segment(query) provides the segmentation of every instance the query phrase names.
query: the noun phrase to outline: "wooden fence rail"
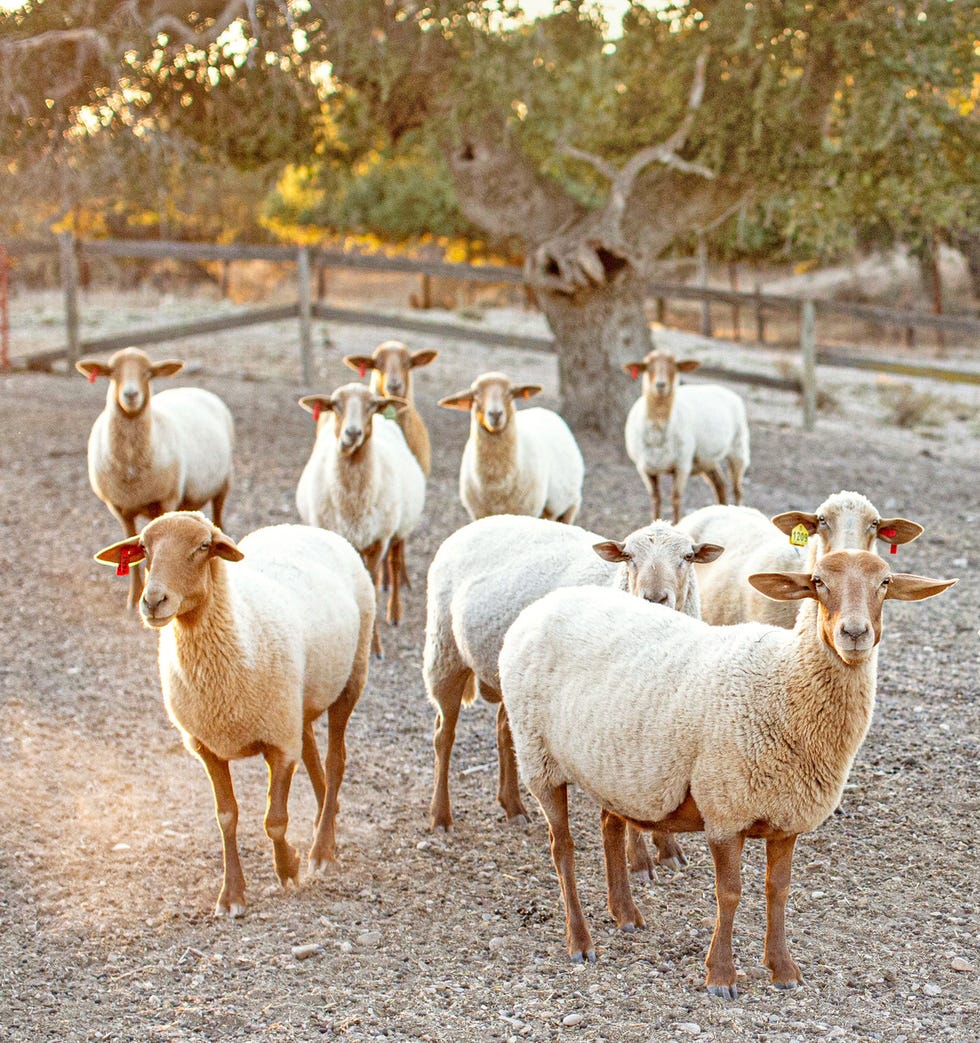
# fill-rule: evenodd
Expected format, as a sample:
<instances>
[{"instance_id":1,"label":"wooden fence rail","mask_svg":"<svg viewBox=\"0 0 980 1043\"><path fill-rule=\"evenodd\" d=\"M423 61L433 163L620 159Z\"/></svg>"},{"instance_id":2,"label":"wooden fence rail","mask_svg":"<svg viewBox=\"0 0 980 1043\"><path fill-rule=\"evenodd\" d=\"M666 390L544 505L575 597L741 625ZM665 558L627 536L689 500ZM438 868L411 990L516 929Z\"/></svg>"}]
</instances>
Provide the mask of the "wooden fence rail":
<instances>
[{"instance_id":1,"label":"wooden fence rail","mask_svg":"<svg viewBox=\"0 0 980 1043\"><path fill-rule=\"evenodd\" d=\"M306 246L268 246L125 240L80 240L65 232L55 241L8 239L2 242L10 256L57 255L65 304L66 346L10 360L21 368L41 368L63 359L73 362L84 352L107 352L129 345L144 345L263 323L297 319L300 327L300 349L303 380L308 386L312 380L312 320L382 327L533 350L554 351L553 339L477 329L460 323L434 321L328 306L313 299L313 273L325 268L438 276L459 280L524 285L524 272L517 267L465 264L358 254ZM255 308L231 315L84 340L80 334L78 259L91 256L226 262L257 260L296 264L297 303L277 307ZM702 366L702 375L800 392L803 399L803 424L811 429L816 417L816 364L842 366L953 381L980 384L980 373L853 356L840 351L817 351L818 314L846 316L906 329L908 341L916 328L980 338L980 318L963 315L935 315L892 308L755 292L749 293L652 280L647 283L647 293L656 300L658 318L662 317L667 299L700 300L709 325L711 303L755 308L758 339L764 340L764 310L789 310L799 315L801 372L799 380Z\"/></svg>"}]
</instances>

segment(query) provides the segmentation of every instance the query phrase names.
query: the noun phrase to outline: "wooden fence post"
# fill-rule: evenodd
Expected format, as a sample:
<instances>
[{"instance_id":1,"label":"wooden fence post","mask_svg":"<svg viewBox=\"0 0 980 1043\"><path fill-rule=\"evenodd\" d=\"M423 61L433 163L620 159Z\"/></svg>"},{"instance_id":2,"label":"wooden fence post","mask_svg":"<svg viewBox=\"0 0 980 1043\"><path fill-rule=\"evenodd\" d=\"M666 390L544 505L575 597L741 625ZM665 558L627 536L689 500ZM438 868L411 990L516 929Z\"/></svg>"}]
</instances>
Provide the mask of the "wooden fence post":
<instances>
[{"instance_id":1,"label":"wooden fence post","mask_svg":"<svg viewBox=\"0 0 980 1043\"><path fill-rule=\"evenodd\" d=\"M312 347L312 298L310 261L308 248L302 245L297 251L298 310L299 314L302 379L307 388L311 387L313 382Z\"/></svg>"},{"instance_id":2,"label":"wooden fence post","mask_svg":"<svg viewBox=\"0 0 980 1043\"><path fill-rule=\"evenodd\" d=\"M801 377L803 408L803 426L806 431L814 430L816 416L816 314L814 300L808 299L802 303L800 340L801 348Z\"/></svg>"},{"instance_id":3,"label":"wooden fence post","mask_svg":"<svg viewBox=\"0 0 980 1043\"><path fill-rule=\"evenodd\" d=\"M60 266L60 277L63 291L65 308L65 324L68 355L69 370L80 357L81 349L80 324L78 301L78 269L75 238L72 233L67 231L59 234Z\"/></svg>"},{"instance_id":4,"label":"wooden fence post","mask_svg":"<svg viewBox=\"0 0 980 1043\"><path fill-rule=\"evenodd\" d=\"M762 295L761 288L758 282L754 286L755 306L756 340L760 344L765 344L765 319L762 301Z\"/></svg>"},{"instance_id":5,"label":"wooden fence post","mask_svg":"<svg viewBox=\"0 0 980 1043\"><path fill-rule=\"evenodd\" d=\"M697 257L699 284L702 289L708 289L708 252L706 238L699 236L697 242ZM701 302L701 335L707 337L712 337L712 327L710 301L706 296Z\"/></svg>"}]
</instances>

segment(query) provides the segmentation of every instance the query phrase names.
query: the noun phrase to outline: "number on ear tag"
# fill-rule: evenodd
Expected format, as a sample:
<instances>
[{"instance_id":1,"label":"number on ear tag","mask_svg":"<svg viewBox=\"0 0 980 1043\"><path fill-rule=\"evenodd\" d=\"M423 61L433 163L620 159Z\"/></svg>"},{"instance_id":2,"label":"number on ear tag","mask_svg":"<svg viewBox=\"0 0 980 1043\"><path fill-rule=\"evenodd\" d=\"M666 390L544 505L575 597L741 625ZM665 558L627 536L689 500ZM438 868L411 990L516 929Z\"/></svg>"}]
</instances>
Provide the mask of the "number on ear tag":
<instances>
[{"instance_id":1,"label":"number on ear tag","mask_svg":"<svg viewBox=\"0 0 980 1043\"><path fill-rule=\"evenodd\" d=\"M789 538L790 545L801 547L806 546L809 540L809 534L807 528L801 523L792 529Z\"/></svg>"}]
</instances>

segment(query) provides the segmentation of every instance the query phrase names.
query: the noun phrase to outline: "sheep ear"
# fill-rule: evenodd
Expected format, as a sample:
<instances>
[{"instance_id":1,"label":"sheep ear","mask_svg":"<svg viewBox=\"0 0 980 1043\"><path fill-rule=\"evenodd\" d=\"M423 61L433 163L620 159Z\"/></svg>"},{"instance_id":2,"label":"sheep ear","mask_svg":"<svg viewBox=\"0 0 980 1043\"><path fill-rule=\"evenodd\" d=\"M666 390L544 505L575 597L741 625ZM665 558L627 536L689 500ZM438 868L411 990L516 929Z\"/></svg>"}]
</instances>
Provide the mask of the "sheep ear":
<instances>
[{"instance_id":1,"label":"sheep ear","mask_svg":"<svg viewBox=\"0 0 980 1043\"><path fill-rule=\"evenodd\" d=\"M893 545L909 543L916 539L924 530L922 526L903 518L894 518L890 519L883 519L879 522L877 535L879 539L888 544Z\"/></svg>"},{"instance_id":2,"label":"sheep ear","mask_svg":"<svg viewBox=\"0 0 980 1043\"><path fill-rule=\"evenodd\" d=\"M697 563L708 563L714 561L724 552L725 548L721 546L707 543L700 543L693 546L694 556L693 561Z\"/></svg>"},{"instance_id":3,"label":"sheep ear","mask_svg":"<svg viewBox=\"0 0 980 1043\"><path fill-rule=\"evenodd\" d=\"M376 369L375 361L372 356L362 355L348 355L343 357L343 363L363 376L366 371Z\"/></svg>"},{"instance_id":4,"label":"sheep ear","mask_svg":"<svg viewBox=\"0 0 980 1043\"><path fill-rule=\"evenodd\" d=\"M610 562L617 563L629 560L629 555L625 550L625 544L610 540L593 545L593 549L600 558Z\"/></svg>"},{"instance_id":5,"label":"sheep ear","mask_svg":"<svg viewBox=\"0 0 980 1043\"><path fill-rule=\"evenodd\" d=\"M237 547L232 539L219 530L215 530L212 540L211 549L211 556L215 556L224 560L236 562L242 560L245 555Z\"/></svg>"},{"instance_id":6,"label":"sheep ear","mask_svg":"<svg viewBox=\"0 0 980 1043\"><path fill-rule=\"evenodd\" d=\"M464 411L470 411L474 401L474 394L470 391L465 391L443 398L438 401L438 405L444 408L454 409Z\"/></svg>"},{"instance_id":7,"label":"sheep ear","mask_svg":"<svg viewBox=\"0 0 980 1043\"><path fill-rule=\"evenodd\" d=\"M319 395L310 395L302 397L298 400L298 404L307 411L316 415L322 410L332 410L335 406L332 398Z\"/></svg>"},{"instance_id":8,"label":"sheep ear","mask_svg":"<svg viewBox=\"0 0 980 1043\"><path fill-rule=\"evenodd\" d=\"M423 349L411 353L410 360L410 368L416 368L428 365L438 357L439 353L437 350Z\"/></svg>"},{"instance_id":9,"label":"sheep ear","mask_svg":"<svg viewBox=\"0 0 980 1043\"><path fill-rule=\"evenodd\" d=\"M680 360L676 362L676 367L679 372L691 372L701 367L701 362L697 360L689 359L685 360Z\"/></svg>"},{"instance_id":10,"label":"sheep ear","mask_svg":"<svg viewBox=\"0 0 980 1043\"><path fill-rule=\"evenodd\" d=\"M150 370L150 374L152 378L174 376L184 368L184 362L179 360L169 359L171 360L164 360L151 364Z\"/></svg>"},{"instance_id":11,"label":"sheep ear","mask_svg":"<svg viewBox=\"0 0 980 1043\"><path fill-rule=\"evenodd\" d=\"M904 601L919 601L939 595L959 581L957 579L947 580L936 579L910 574L892 574L890 582L887 587L886 598Z\"/></svg>"},{"instance_id":12,"label":"sheep ear","mask_svg":"<svg viewBox=\"0 0 980 1043\"><path fill-rule=\"evenodd\" d=\"M817 532L818 522L816 514L794 511L790 511L774 516L771 520L774 525L784 533L789 536L798 525L803 525L809 535L813 535Z\"/></svg>"},{"instance_id":13,"label":"sheep ear","mask_svg":"<svg viewBox=\"0 0 980 1043\"><path fill-rule=\"evenodd\" d=\"M539 394L544 390L540 385L523 385L511 387L511 397L514 399L520 398L527 400Z\"/></svg>"},{"instance_id":14,"label":"sheep ear","mask_svg":"<svg viewBox=\"0 0 980 1043\"><path fill-rule=\"evenodd\" d=\"M142 562L145 558L145 551L140 542L140 535L135 535L104 548L94 555L94 560L102 564L119 566L125 558L124 564L133 565Z\"/></svg>"},{"instance_id":15,"label":"sheep ear","mask_svg":"<svg viewBox=\"0 0 980 1043\"><path fill-rule=\"evenodd\" d=\"M90 382L94 382L96 378L102 376L107 377L111 377L111 368L99 361L94 359L76 360L75 367L80 373L88 378Z\"/></svg>"},{"instance_id":16,"label":"sheep ear","mask_svg":"<svg viewBox=\"0 0 980 1043\"><path fill-rule=\"evenodd\" d=\"M801 600L809 598L816 599L817 595L809 573L762 573L750 575L747 580L757 591L774 600L783 601Z\"/></svg>"}]
</instances>

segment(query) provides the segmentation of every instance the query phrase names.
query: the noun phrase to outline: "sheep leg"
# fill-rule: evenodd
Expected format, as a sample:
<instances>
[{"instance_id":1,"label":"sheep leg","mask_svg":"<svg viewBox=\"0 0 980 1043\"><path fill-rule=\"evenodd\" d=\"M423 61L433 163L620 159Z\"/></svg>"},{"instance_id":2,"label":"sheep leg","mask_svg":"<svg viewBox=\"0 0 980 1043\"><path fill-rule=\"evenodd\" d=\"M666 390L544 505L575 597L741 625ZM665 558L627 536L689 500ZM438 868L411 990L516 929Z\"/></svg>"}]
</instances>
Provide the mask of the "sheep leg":
<instances>
[{"instance_id":1,"label":"sheep leg","mask_svg":"<svg viewBox=\"0 0 980 1043\"><path fill-rule=\"evenodd\" d=\"M267 805L264 823L265 832L273 844L274 867L281 884L285 887L290 882L298 882L300 863L298 853L286 839L288 820L288 797L296 763L288 758L280 749L270 748L263 751L269 774Z\"/></svg>"},{"instance_id":2,"label":"sheep leg","mask_svg":"<svg viewBox=\"0 0 980 1043\"><path fill-rule=\"evenodd\" d=\"M219 529L223 529L223 507L230 488L230 480L222 488L212 499L212 518L213 522Z\"/></svg>"},{"instance_id":3,"label":"sheep leg","mask_svg":"<svg viewBox=\"0 0 980 1043\"><path fill-rule=\"evenodd\" d=\"M442 830L448 833L453 827L449 791L449 774L451 754L455 739L456 728L464 691L468 681L473 676L470 671L464 669L433 684L430 689L430 696L439 707L434 729L433 745L434 749L434 786L430 809L430 824L432 830Z\"/></svg>"},{"instance_id":4,"label":"sheep leg","mask_svg":"<svg viewBox=\"0 0 980 1043\"><path fill-rule=\"evenodd\" d=\"M733 500L736 505L741 505L743 501L743 490L742 481L745 468L742 461L733 457L728 459L728 463L732 485L733 496Z\"/></svg>"},{"instance_id":5,"label":"sheep leg","mask_svg":"<svg viewBox=\"0 0 980 1043\"><path fill-rule=\"evenodd\" d=\"M686 485L691 473L689 469L674 468L673 476L673 480L671 492L671 500L673 515L673 524L677 524L681 518L683 496Z\"/></svg>"},{"instance_id":6,"label":"sheep leg","mask_svg":"<svg viewBox=\"0 0 980 1043\"><path fill-rule=\"evenodd\" d=\"M643 472L641 476L647 489L651 504L651 520L655 521L659 519L661 515L661 497L659 485L659 475Z\"/></svg>"},{"instance_id":7,"label":"sheep leg","mask_svg":"<svg viewBox=\"0 0 980 1043\"><path fill-rule=\"evenodd\" d=\"M326 790L323 808L318 821L316 833L309 857L310 870L315 873L324 870L327 862L336 860L336 835L335 826L339 805L338 795L346 767L346 747L345 736L347 723L363 687L363 678L356 679L352 675L340 696L328 709L328 746L325 764Z\"/></svg>"},{"instance_id":8,"label":"sheep leg","mask_svg":"<svg viewBox=\"0 0 980 1043\"><path fill-rule=\"evenodd\" d=\"M570 507L556 519L559 523L568 524L572 523L577 513L577 507L575 506Z\"/></svg>"},{"instance_id":9,"label":"sheep leg","mask_svg":"<svg viewBox=\"0 0 980 1043\"><path fill-rule=\"evenodd\" d=\"M732 936L734 916L741 895L740 862L745 837L740 834L732 838L722 841L708 841L715 867L717 914L713 935L706 961L707 974L706 984L709 994L728 999L736 999L738 995L732 945Z\"/></svg>"},{"instance_id":10,"label":"sheep leg","mask_svg":"<svg viewBox=\"0 0 980 1043\"><path fill-rule=\"evenodd\" d=\"M656 860L657 864L666 865L678 871L688 865L688 861L674 835L669 832L652 831L651 836L658 849L658 854Z\"/></svg>"},{"instance_id":11,"label":"sheep leg","mask_svg":"<svg viewBox=\"0 0 980 1043\"><path fill-rule=\"evenodd\" d=\"M498 788L497 799L505 811L508 824L520 827L528 825L530 820L527 809L521 800L517 764L512 735L505 707L502 701L498 705L496 726L498 758Z\"/></svg>"},{"instance_id":12,"label":"sheep leg","mask_svg":"<svg viewBox=\"0 0 980 1043\"><path fill-rule=\"evenodd\" d=\"M127 602L127 608L132 609L137 607L142 593L143 585L143 569L141 564L129 565L130 578ZM111 512L119 522L126 539L137 534L136 515L124 514L108 504Z\"/></svg>"},{"instance_id":13,"label":"sheep leg","mask_svg":"<svg viewBox=\"0 0 980 1043\"><path fill-rule=\"evenodd\" d=\"M704 471L703 473L706 479L713 489L719 504L727 504L727 494L723 475L719 466L714 466Z\"/></svg>"},{"instance_id":14,"label":"sheep leg","mask_svg":"<svg viewBox=\"0 0 980 1043\"><path fill-rule=\"evenodd\" d=\"M241 865L237 844L238 805L235 796L228 762L220 758L201 743L197 743L195 751L207 770L212 785L217 819L222 834L224 869L222 888L215 909L215 915L237 917L245 913L245 880Z\"/></svg>"},{"instance_id":15,"label":"sheep leg","mask_svg":"<svg viewBox=\"0 0 980 1043\"><path fill-rule=\"evenodd\" d=\"M402 617L402 609L400 596L401 574L403 570L404 541L396 537L390 543L387 556L387 571L390 589L387 607L386 620L391 625L397 625Z\"/></svg>"},{"instance_id":16,"label":"sheep leg","mask_svg":"<svg viewBox=\"0 0 980 1043\"><path fill-rule=\"evenodd\" d=\"M642 834L631 825L626 831L625 843L629 867L631 872L635 874L640 882L645 883L655 879L655 866Z\"/></svg>"},{"instance_id":17,"label":"sheep leg","mask_svg":"<svg viewBox=\"0 0 980 1043\"><path fill-rule=\"evenodd\" d=\"M619 930L629 933L645 925L641 914L633 899L631 892L625 852L627 825L623 819L603 807L601 814L601 832L603 845L608 907Z\"/></svg>"},{"instance_id":18,"label":"sheep leg","mask_svg":"<svg viewBox=\"0 0 980 1043\"><path fill-rule=\"evenodd\" d=\"M788 898L796 835L766 839L767 862L766 889L767 924L764 949L763 965L770 970L773 983L777 989L794 989L803 979L800 969L789 953L785 936L785 909Z\"/></svg>"},{"instance_id":19,"label":"sheep leg","mask_svg":"<svg viewBox=\"0 0 980 1043\"><path fill-rule=\"evenodd\" d=\"M528 786L538 801L549 824L552 858L560 884L566 913L566 932L569 956L574 963L595 962L595 953L587 923L584 916L578 896L574 872L574 844L569 830L567 796L567 783L552 787L541 783L533 783Z\"/></svg>"},{"instance_id":20,"label":"sheep leg","mask_svg":"<svg viewBox=\"0 0 980 1043\"><path fill-rule=\"evenodd\" d=\"M302 759L310 779L317 803L317 820L322 813L325 796L325 775L314 731L314 721L305 722L303 732Z\"/></svg>"},{"instance_id":21,"label":"sheep leg","mask_svg":"<svg viewBox=\"0 0 980 1043\"><path fill-rule=\"evenodd\" d=\"M385 549L379 540L360 551L362 559L374 583L377 591L382 570L383 554ZM372 652L380 659L384 658L384 653L376 618L375 619L372 641Z\"/></svg>"}]
</instances>

